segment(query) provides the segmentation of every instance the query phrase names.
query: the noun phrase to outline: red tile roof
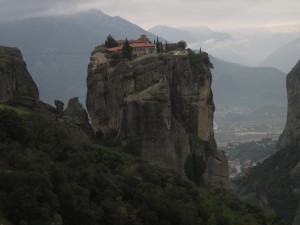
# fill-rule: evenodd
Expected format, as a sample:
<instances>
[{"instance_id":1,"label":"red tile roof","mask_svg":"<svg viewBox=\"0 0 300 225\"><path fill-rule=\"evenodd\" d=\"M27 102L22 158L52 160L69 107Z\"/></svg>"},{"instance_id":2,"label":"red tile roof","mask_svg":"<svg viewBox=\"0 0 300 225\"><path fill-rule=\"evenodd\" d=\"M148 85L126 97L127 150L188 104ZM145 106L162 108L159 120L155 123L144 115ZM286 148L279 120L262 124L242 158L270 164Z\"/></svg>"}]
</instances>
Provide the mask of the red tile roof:
<instances>
[{"instance_id":1,"label":"red tile roof","mask_svg":"<svg viewBox=\"0 0 300 225\"><path fill-rule=\"evenodd\" d=\"M130 43L130 46L134 48L145 48L156 47L156 45L154 44L148 43L144 43L145 42L141 43ZM122 50L122 46L119 46L115 47L106 49L111 52L115 52L120 51Z\"/></svg>"}]
</instances>

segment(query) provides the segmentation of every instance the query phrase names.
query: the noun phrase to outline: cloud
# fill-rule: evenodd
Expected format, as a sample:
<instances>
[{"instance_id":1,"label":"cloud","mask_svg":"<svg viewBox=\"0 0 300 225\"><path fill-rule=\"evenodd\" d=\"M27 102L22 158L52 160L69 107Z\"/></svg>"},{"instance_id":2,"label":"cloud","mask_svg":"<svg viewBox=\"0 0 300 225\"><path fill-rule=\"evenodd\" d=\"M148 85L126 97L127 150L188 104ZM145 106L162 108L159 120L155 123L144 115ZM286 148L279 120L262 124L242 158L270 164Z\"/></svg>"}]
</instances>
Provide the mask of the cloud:
<instances>
[{"instance_id":1,"label":"cloud","mask_svg":"<svg viewBox=\"0 0 300 225\"><path fill-rule=\"evenodd\" d=\"M158 24L162 24L172 26L194 26L198 25L214 27L227 27L250 26L275 23L300 23L300 16L299 12L300 4L300 0L187 0L173 0L172 2L165 0L96 0L4 0L0 0L0 6L6 6L0 8L0 21L48 15L67 14L73 13L94 8L102 10L105 13L115 16L120 16L128 20L145 28L149 28Z\"/></svg>"}]
</instances>

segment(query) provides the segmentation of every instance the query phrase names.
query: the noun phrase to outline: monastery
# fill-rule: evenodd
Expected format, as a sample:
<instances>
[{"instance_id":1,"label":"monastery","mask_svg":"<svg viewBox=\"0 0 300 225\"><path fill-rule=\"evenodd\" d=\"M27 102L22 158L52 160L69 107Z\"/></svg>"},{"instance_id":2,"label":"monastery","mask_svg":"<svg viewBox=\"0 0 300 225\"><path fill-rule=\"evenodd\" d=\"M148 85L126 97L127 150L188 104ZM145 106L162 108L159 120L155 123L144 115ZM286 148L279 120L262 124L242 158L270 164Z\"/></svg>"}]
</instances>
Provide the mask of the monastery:
<instances>
[{"instance_id":1,"label":"monastery","mask_svg":"<svg viewBox=\"0 0 300 225\"><path fill-rule=\"evenodd\" d=\"M132 54L137 57L143 55L152 53L156 53L156 44L151 43L145 34L141 35L139 39L135 40L130 40L128 41L130 46L133 48ZM117 40L118 45L117 47L109 48L106 49L107 53L111 54L112 53L121 53L122 51L122 47L125 41L126 40Z\"/></svg>"}]
</instances>

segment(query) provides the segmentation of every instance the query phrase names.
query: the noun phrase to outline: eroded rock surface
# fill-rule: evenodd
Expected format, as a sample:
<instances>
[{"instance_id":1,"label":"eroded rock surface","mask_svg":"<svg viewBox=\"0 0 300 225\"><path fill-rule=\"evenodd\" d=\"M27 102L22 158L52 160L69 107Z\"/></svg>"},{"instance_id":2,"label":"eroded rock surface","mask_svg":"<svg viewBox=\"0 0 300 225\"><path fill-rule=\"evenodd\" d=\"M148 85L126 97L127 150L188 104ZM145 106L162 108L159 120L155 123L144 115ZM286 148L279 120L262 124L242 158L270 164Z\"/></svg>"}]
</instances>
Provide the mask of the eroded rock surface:
<instances>
[{"instance_id":1,"label":"eroded rock surface","mask_svg":"<svg viewBox=\"0 0 300 225\"><path fill-rule=\"evenodd\" d=\"M91 126L89 122L88 114L79 101L77 97L73 98L69 100L67 108L63 111L62 116L63 119L66 124L70 127L72 131L74 136L78 139L83 140L93 140L94 138L94 133Z\"/></svg>"},{"instance_id":2,"label":"eroded rock surface","mask_svg":"<svg viewBox=\"0 0 300 225\"><path fill-rule=\"evenodd\" d=\"M290 222L293 222L293 225L300 225L300 160L299 162L300 156L300 104L300 60L287 76L286 80L288 104L288 109L286 126L277 143L278 151L273 155L267 159L260 165L250 170L247 175L239 182L237 184L239 196L246 201L252 204L271 208L280 216Z\"/></svg>"},{"instance_id":3,"label":"eroded rock surface","mask_svg":"<svg viewBox=\"0 0 300 225\"><path fill-rule=\"evenodd\" d=\"M206 53L197 56L200 60L192 65L189 56L155 55L149 55L130 61L122 61L117 64L106 57L104 53L94 51L92 55L88 70L87 85L88 89L87 98L87 108L91 118L94 131L105 134L114 130L117 135L115 138L122 143L128 151L149 161L167 166L179 172L184 176L198 180L199 176L203 176L205 184L229 190L228 175L228 165L226 157L216 149L213 130L213 118L214 106L211 88L212 77L208 57ZM216 163L214 157L218 158ZM201 168L205 168L204 173Z\"/></svg>"},{"instance_id":4,"label":"eroded rock surface","mask_svg":"<svg viewBox=\"0 0 300 225\"><path fill-rule=\"evenodd\" d=\"M289 151L289 146L295 146L298 154L294 154L294 158L297 158L298 163L291 168L289 174L291 180L293 185L293 193L296 198L300 203L300 164L299 160L300 144L300 60L287 76L286 83L287 88L288 106L287 119L285 128L278 141L277 145L279 149L284 149L285 151ZM293 225L300 225L300 205L298 202L298 208L295 214L294 220L293 221Z\"/></svg>"},{"instance_id":5,"label":"eroded rock surface","mask_svg":"<svg viewBox=\"0 0 300 225\"><path fill-rule=\"evenodd\" d=\"M31 107L35 105L39 100L39 92L37 87L26 67L26 64L21 53L19 49L10 47L0 46L0 102L11 102L22 105Z\"/></svg>"}]
</instances>

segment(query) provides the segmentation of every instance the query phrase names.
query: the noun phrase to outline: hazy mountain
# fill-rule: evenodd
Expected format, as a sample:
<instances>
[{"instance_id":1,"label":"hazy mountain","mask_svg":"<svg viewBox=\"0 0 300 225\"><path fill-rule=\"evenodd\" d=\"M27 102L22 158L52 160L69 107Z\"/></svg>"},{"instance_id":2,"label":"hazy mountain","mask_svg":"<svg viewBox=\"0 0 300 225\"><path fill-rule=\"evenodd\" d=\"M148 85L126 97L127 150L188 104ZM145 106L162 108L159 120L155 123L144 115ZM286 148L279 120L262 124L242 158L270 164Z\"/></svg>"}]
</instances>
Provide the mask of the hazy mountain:
<instances>
[{"instance_id":1,"label":"hazy mountain","mask_svg":"<svg viewBox=\"0 0 300 225\"><path fill-rule=\"evenodd\" d=\"M286 105L285 74L281 71L275 68L259 67L248 67L224 61L211 56L210 59L214 66L212 71L213 77L212 89L214 94L214 101L216 106L215 117L215 137L218 144L223 145L232 142L242 142L262 139L268 137L276 139L282 131L286 119Z\"/></svg>"},{"instance_id":2,"label":"hazy mountain","mask_svg":"<svg viewBox=\"0 0 300 225\"><path fill-rule=\"evenodd\" d=\"M251 108L253 109L268 105L273 105L285 107L287 102L286 98L285 83L285 74L281 71L277 69L268 67L248 67L237 64L224 61L211 56L210 57L211 61L215 67L212 71L213 75L213 82L212 86L214 95L214 101L217 106L228 108L237 107Z\"/></svg>"},{"instance_id":3,"label":"hazy mountain","mask_svg":"<svg viewBox=\"0 0 300 225\"><path fill-rule=\"evenodd\" d=\"M269 66L277 68L285 72L289 72L297 62L300 57L300 38L297 39L286 44L279 48L271 54L264 60L258 65L262 66Z\"/></svg>"},{"instance_id":4,"label":"hazy mountain","mask_svg":"<svg viewBox=\"0 0 300 225\"><path fill-rule=\"evenodd\" d=\"M26 19L13 22L0 23L0 28L1 32L0 39L0 44L8 46L15 46L20 48L28 65L29 70L37 84L40 90L40 95L41 99L52 104L54 99L60 99L66 102L71 97L78 96L81 102L85 102L86 90L86 72L90 54L94 47L104 42L109 33L117 39L136 39L142 34L146 34L151 40L155 40L156 36L129 22L119 17L112 17L105 14L100 11L93 10L88 12L68 16L46 17Z\"/></svg>"},{"instance_id":5,"label":"hazy mountain","mask_svg":"<svg viewBox=\"0 0 300 225\"><path fill-rule=\"evenodd\" d=\"M196 49L203 48L201 49L221 59L232 62L249 66L255 66L257 65L270 54L275 51L277 47L293 40L300 36L295 31L297 27L295 29L287 30L272 30L265 28L250 28L228 29L221 32L214 31L206 27L180 27L176 28L159 25L152 28L149 31L165 38L170 41L176 42L179 40L185 40L187 43L189 48Z\"/></svg>"},{"instance_id":6,"label":"hazy mountain","mask_svg":"<svg viewBox=\"0 0 300 225\"><path fill-rule=\"evenodd\" d=\"M177 28L160 25L157 25L148 30L149 31L159 36L163 37L169 41L174 42L178 42L178 40L184 40L189 43L202 42L213 39L214 40L220 41L229 39L231 36L228 34L214 31L206 27L185 27Z\"/></svg>"}]
</instances>

